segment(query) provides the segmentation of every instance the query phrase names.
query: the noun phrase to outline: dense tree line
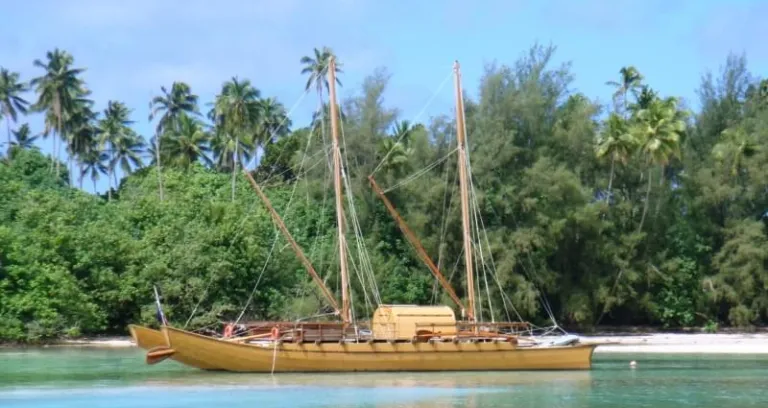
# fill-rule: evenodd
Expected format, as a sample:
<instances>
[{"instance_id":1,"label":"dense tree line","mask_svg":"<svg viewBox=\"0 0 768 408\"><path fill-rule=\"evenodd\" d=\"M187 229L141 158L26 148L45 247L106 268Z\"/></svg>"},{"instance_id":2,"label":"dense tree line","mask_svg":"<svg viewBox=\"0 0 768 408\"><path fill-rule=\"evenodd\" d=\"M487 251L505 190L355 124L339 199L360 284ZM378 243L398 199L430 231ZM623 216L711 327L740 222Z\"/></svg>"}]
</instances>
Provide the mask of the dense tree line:
<instances>
[{"instance_id":1,"label":"dense tree line","mask_svg":"<svg viewBox=\"0 0 768 408\"><path fill-rule=\"evenodd\" d=\"M333 52L325 47L300 60L306 90L316 93L322 107L306 127L294 127L280 102L266 97L248 80L235 77L225 82L214 101L201 102L188 83L174 82L150 101L154 134L145 138L130 127L136 119L124 102L109 101L103 112L95 112L84 74L69 53L56 49L34 63L41 75L26 82L7 68L0 69L0 112L7 123L8 141L0 167L0 340L21 341L100 333L124 333L127 323L154 320L153 284L161 289L168 317L181 327L202 327L238 317L244 307L248 318L292 319L327 313L319 293L239 171L261 152L257 167L250 169L332 290L339 291L335 222L328 159L328 61ZM762 170L768 163L768 82L750 74L744 57L730 55L718 75L704 75L699 91L701 110L694 112L645 81L639 67L626 66L607 85L615 89L613 102L603 105L571 90L573 78L567 65L550 66L554 48L535 46L512 65L489 66L481 80L477 99L465 101L473 183L497 274L486 292L488 304L511 304L523 318L540 323L548 319L541 298L562 326L584 330L606 324L676 327L755 326L768 321L768 171ZM456 193L455 119L448 114L417 125L401 120L397 110L383 104L389 74L378 69L353 97L341 102L343 146L355 209L382 302L430 303L447 301L367 182L372 172L434 260L463 297L461 221ZM365 284L353 283L356 315L369 315ZM110 189L102 196L83 192L83 179L107 178ZM22 119L31 112L44 114L44 129L32 130ZM50 140L54 154L46 157L34 146L37 140ZM505 319L503 308L482 309L483 318ZM67 163L56 159L62 148L67 152Z\"/></svg>"}]
</instances>

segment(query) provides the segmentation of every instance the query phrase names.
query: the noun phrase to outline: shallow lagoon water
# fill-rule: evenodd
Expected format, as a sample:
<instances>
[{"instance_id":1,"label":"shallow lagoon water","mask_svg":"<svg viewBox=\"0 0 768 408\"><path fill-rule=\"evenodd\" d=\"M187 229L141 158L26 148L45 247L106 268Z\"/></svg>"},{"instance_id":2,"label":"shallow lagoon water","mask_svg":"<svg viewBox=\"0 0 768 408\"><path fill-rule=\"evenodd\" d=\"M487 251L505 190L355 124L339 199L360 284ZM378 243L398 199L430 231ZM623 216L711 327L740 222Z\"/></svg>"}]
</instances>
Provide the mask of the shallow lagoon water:
<instances>
[{"instance_id":1,"label":"shallow lagoon water","mask_svg":"<svg viewBox=\"0 0 768 408\"><path fill-rule=\"evenodd\" d=\"M144 365L144 353L139 349L69 348L52 347L44 349L0 349L0 408L81 408L184 407L189 408L226 406L230 408L315 407L576 407L768 407L768 356L651 354L595 354L593 371L535 372L437 373L279 374L245 374L206 372L185 367L169 360L154 366ZM635 369L628 367L631 360L639 362Z\"/></svg>"}]
</instances>

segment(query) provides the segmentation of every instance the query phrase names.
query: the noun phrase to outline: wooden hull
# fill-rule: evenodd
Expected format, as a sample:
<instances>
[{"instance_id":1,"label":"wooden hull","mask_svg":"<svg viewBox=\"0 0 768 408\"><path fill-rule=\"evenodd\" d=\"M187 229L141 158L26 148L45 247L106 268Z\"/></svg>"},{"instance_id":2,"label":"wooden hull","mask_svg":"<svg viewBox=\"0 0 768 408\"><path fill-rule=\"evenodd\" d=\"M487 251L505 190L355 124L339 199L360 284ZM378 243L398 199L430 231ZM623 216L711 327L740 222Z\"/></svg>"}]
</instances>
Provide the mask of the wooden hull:
<instances>
[{"instance_id":1,"label":"wooden hull","mask_svg":"<svg viewBox=\"0 0 768 408\"><path fill-rule=\"evenodd\" d=\"M482 371L505 370L585 370L591 368L591 358L597 344L582 344L566 346L523 348L507 342L499 343L371 343L350 343L346 344L330 343L287 343L244 344L229 342L163 326L162 331L169 340L168 346L174 350L170 358L186 365L208 370L220 370L240 372L313 372L388 371Z\"/></svg>"},{"instance_id":2,"label":"wooden hull","mask_svg":"<svg viewBox=\"0 0 768 408\"><path fill-rule=\"evenodd\" d=\"M129 325L129 331L133 339L139 347L146 350L150 350L162 346L167 346L168 344L165 334L158 330L154 330L143 326L133 325Z\"/></svg>"}]
</instances>

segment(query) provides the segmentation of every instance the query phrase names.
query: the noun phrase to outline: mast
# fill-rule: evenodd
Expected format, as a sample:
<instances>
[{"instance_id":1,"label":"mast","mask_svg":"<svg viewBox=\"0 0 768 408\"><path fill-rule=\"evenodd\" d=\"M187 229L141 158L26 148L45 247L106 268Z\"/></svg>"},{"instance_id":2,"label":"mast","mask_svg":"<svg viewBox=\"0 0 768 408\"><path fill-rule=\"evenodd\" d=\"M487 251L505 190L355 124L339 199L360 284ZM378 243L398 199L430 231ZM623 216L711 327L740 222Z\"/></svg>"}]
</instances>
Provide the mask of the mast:
<instances>
[{"instance_id":1,"label":"mast","mask_svg":"<svg viewBox=\"0 0 768 408\"><path fill-rule=\"evenodd\" d=\"M455 292L450 284L435 265L420 242L400 216L392 204L375 181L372 175L369 175L368 178L375 192L382 200L404 234L415 248L418 255L427 266L444 289L456 304L461 308L462 314L467 310ZM471 321L473 317L472 311L468 311Z\"/></svg>"},{"instance_id":2,"label":"mast","mask_svg":"<svg viewBox=\"0 0 768 408\"><path fill-rule=\"evenodd\" d=\"M345 235L345 228L343 206L343 196L341 180L341 160L338 136L338 115L336 101L336 81L335 72L336 68L335 57L331 55L328 65L328 72L330 109L334 172L334 181L335 199L337 218L339 253L341 281L342 299L341 316L344 323L350 323L350 303L348 289L348 278Z\"/></svg>"},{"instance_id":3,"label":"mast","mask_svg":"<svg viewBox=\"0 0 768 408\"><path fill-rule=\"evenodd\" d=\"M474 322L475 312L474 277L472 259L472 248L470 232L470 228L467 172L466 153L465 145L464 110L460 68L458 61L455 61L454 65L456 100L456 113L458 156L458 165L460 184L461 208L466 275L469 315L469 320Z\"/></svg>"},{"instance_id":4,"label":"mast","mask_svg":"<svg viewBox=\"0 0 768 408\"><path fill-rule=\"evenodd\" d=\"M313 267L311 263L306 257L301 249L295 241L283 222L281 218L273 208L270 201L266 196L246 168L243 168L243 171L250 183L265 205L273 219L285 237L289 242L305 267L321 290L328 301L333 308L336 314L340 314L339 308L336 300L325 285Z\"/></svg>"}]
</instances>

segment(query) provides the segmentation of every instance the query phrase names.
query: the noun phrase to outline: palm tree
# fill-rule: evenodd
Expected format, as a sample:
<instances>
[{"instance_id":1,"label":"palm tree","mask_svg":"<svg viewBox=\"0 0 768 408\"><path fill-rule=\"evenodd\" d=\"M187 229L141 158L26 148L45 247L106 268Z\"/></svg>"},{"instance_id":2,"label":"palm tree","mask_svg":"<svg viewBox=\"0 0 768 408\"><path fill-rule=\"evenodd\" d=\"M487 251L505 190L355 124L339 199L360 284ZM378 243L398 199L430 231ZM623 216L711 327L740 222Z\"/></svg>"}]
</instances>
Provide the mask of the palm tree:
<instances>
[{"instance_id":1,"label":"palm tree","mask_svg":"<svg viewBox=\"0 0 768 408\"><path fill-rule=\"evenodd\" d=\"M173 130L177 125L179 118L182 114L199 114L198 105L198 95L192 94L189 85L183 82L174 82L171 87L171 91L169 93L165 87L161 87L162 95L154 97L150 103L150 109L149 122L162 113L156 127L154 141L155 145L154 147L155 157L158 175L160 200L163 201L163 187L161 169L161 151L160 144L162 136Z\"/></svg>"},{"instance_id":2,"label":"palm tree","mask_svg":"<svg viewBox=\"0 0 768 408\"><path fill-rule=\"evenodd\" d=\"M146 144L143 137L137 134L130 128L129 132L122 137L112 142L112 149L111 160L108 165L113 169L119 165L124 174L131 174L135 168L140 168L144 165L141 156L145 149ZM115 178L115 185L117 188L117 179L114 170L110 170Z\"/></svg>"},{"instance_id":3,"label":"palm tree","mask_svg":"<svg viewBox=\"0 0 768 408\"><path fill-rule=\"evenodd\" d=\"M46 53L47 63L37 59L34 62L34 66L41 68L46 72L41 76L33 79L31 83L38 95L38 101L32 106L35 111L45 112L45 121L46 129L43 135L47 138L51 129L55 130L58 137L65 140L65 116L71 111L73 100L79 96L84 83L77 77L85 70L80 68L70 68L74 61L70 54L57 48ZM59 150L56 138L54 136L53 141L54 156L58 158ZM59 174L59 161L52 158L52 167L55 160L56 173L57 179Z\"/></svg>"},{"instance_id":4,"label":"palm tree","mask_svg":"<svg viewBox=\"0 0 768 408\"><path fill-rule=\"evenodd\" d=\"M241 148L249 149L251 140L248 136L259 120L260 114L259 98L260 94L259 90L252 86L248 79L241 81L234 77L229 81L224 83L220 94L216 96L211 116L217 127L213 144L218 157L217 162L223 165L222 155L231 157L232 181L232 202L235 198L235 192L237 168L241 154L249 155L248 150L241 150Z\"/></svg>"},{"instance_id":5,"label":"palm tree","mask_svg":"<svg viewBox=\"0 0 768 408\"><path fill-rule=\"evenodd\" d=\"M314 48L314 57L306 56L301 58L300 63L305 65L300 74L309 74L307 82L305 86L305 90L309 90L313 86L315 86L322 107L323 101L323 91L328 89L329 85L327 78L327 74L330 58L335 56L332 50L328 47L323 47L322 50ZM342 64L336 59L336 72L340 73L344 72L341 68ZM339 86L343 86L337 75L335 80Z\"/></svg>"},{"instance_id":6,"label":"palm tree","mask_svg":"<svg viewBox=\"0 0 768 408\"><path fill-rule=\"evenodd\" d=\"M614 107L615 111L618 111L620 101L623 105L624 118L627 119L627 95L630 91L634 92L641 84L643 77L637 69L633 66L628 66L620 68L620 81L609 81L605 83L616 88L616 89L613 95Z\"/></svg>"},{"instance_id":7,"label":"palm tree","mask_svg":"<svg viewBox=\"0 0 768 408\"><path fill-rule=\"evenodd\" d=\"M625 165L637 147L637 141L630 131L630 128L626 120L614 112L610 114L600 135L596 147L596 156L600 159L608 156L611 160L611 165L606 200L610 200L612 189L612 183L615 172L615 163L617 160Z\"/></svg>"},{"instance_id":8,"label":"palm tree","mask_svg":"<svg viewBox=\"0 0 768 408\"><path fill-rule=\"evenodd\" d=\"M114 101L109 101L107 107L104 111L104 117L98 122L99 136L99 145L110 157L108 165L108 200L111 200L112 179L115 174L114 170L118 162L118 146L122 144L124 148L128 147L128 152L132 152L131 149L135 147L134 143L131 139L135 137L130 127L133 122L129 119L130 111L123 103ZM115 177L115 187L117 186L116 175ZM137 155L134 158L140 160ZM127 166L130 173L130 165ZM122 153L127 153L124 149Z\"/></svg>"},{"instance_id":9,"label":"palm tree","mask_svg":"<svg viewBox=\"0 0 768 408\"><path fill-rule=\"evenodd\" d=\"M657 98L649 103L647 107L639 110L636 116L636 122L633 129L633 133L640 143L640 149L645 155L650 166L648 172L648 183L643 212L638 229L641 232L647 211L651 187L652 165L666 166L672 158L681 156L680 152L681 138L686 128L686 124L681 113L677 108L678 98L670 97L663 100Z\"/></svg>"},{"instance_id":10,"label":"palm tree","mask_svg":"<svg viewBox=\"0 0 768 408\"><path fill-rule=\"evenodd\" d=\"M212 164L211 159L206 155L210 150L207 145L210 138L209 134L205 131L200 121L184 113L178 116L177 123L175 128L169 128L162 136L166 141L164 150L160 156L168 158L171 165L183 168L187 168L194 163L201 159L208 164Z\"/></svg>"},{"instance_id":11,"label":"palm tree","mask_svg":"<svg viewBox=\"0 0 768 408\"><path fill-rule=\"evenodd\" d=\"M4 68L0 67L0 116L4 116L7 122L7 126L9 149L11 144L11 121L16 122L18 118L18 113L26 114L29 102L24 99L20 95L28 90L27 84L19 81L20 73L12 72Z\"/></svg>"},{"instance_id":12,"label":"palm tree","mask_svg":"<svg viewBox=\"0 0 768 408\"><path fill-rule=\"evenodd\" d=\"M74 173L72 170L73 162L76 158L79 162L79 166L82 170L83 163L80 159L97 140L99 131L95 124L97 120L98 114L92 110L93 101L86 98L91 92L82 89L77 92L81 94L71 102L71 108L64 117L64 134L68 137L64 140L67 144L68 162L68 166L71 177L70 184L74 186Z\"/></svg>"},{"instance_id":13,"label":"palm tree","mask_svg":"<svg viewBox=\"0 0 768 408\"><path fill-rule=\"evenodd\" d=\"M341 64L335 56L334 52L328 47L324 46L321 51L314 47L314 56L305 56L301 58L300 63L304 65L301 74L309 74L305 87L305 91L314 86L318 95L318 108L317 112L320 122L316 123L313 116L313 127L320 129L324 144L325 144L325 128L324 124L329 122L324 120L330 116L326 113L324 114L320 113L328 109L323 100L323 91L328 90L329 86L327 76L330 59L335 57L335 72L342 73ZM339 86L343 86L337 74L336 82Z\"/></svg>"},{"instance_id":14,"label":"palm tree","mask_svg":"<svg viewBox=\"0 0 768 408\"><path fill-rule=\"evenodd\" d=\"M642 85L637 95L635 103L628 105L628 110L634 114L636 114L640 111L649 107L651 103L658 99L658 93L651 88L647 85Z\"/></svg>"},{"instance_id":15,"label":"palm tree","mask_svg":"<svg viewBox=\"0 0 768 408\"><path fill-rule=\"evenodd\" d=\"M260 112L258 125L261 131L260 140L255 141L257 145L263 145L274 142L279 138L289 133L291 122L287 115L286 111L283 105L274 98L267 98L259 101L259 106Z\"/></svg>"},{"instance_id":16,"label":"palm tree","mask_svg":"<svg viewBox=\"0 0 768 408\"><path fill-rule=\"evenodd\" d=\"M26 122L16 130L12 132L14 141L12 140L8 149L8 157L12 157L14 152L18 150L30 149L34 147L34 142L40 136L36 135L31 135L31 131L29 126Z\"/></svg>"},{"instance_id":17,"label":"palm tree","mask_svg":"<svg viewBox=\"0 0 768 408\"><path fill-rule=\"evenodd\" d=\"M410 143L410 137L414 130L414 126L407 119L402 121L396 121L393 127L393 132L392 137L396 140L400 140L407 147Z\"/></svg>"},{"instance_id":18,"label":"palm tree","mask_svg":"<svg viewBox=\"0 0 768 408\"><path fill-rule=\"evenodd\" d=\"M742 164L744 158L752 157L760 150L760 146L756 139L751 135L747 133L743 127L729 128L721 133L721 140L712 148L712 153L718 161L725 162L730 162L730 174L735 177L741 173L743 168Z\"/></svg>"},{"instance_id":19,"label":"palm tree","mask_svg":"<svg viewBox=\"0 0 768 408\"><path fill-rule=\"evenodd\" d=\"M382 166L386 171L391 171L396 178L400 176L408 169L408 161L412 152L412 148L408 147L405 141L398 141L391 137L387 137L380 142L379 149L379 159L383 161Z\"/></svg>"},{"instance_id":20,"label":"palm tree","mask_svg":"<svg viewBox=\"0 0 768 408\"><path fill-rule=\"evenodd\" d=\"M109 155L100 149L98 144L95 140L91 145L86 148L81 157L81 162L83 166L80 172L79 183L81 190L84 176L89 174L93 184L94 194L96 194L96 182L101 174L107 174L107 163L109 159Z\"/></svg>"}]
</instances>

